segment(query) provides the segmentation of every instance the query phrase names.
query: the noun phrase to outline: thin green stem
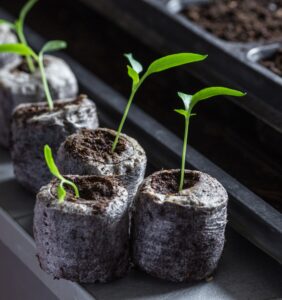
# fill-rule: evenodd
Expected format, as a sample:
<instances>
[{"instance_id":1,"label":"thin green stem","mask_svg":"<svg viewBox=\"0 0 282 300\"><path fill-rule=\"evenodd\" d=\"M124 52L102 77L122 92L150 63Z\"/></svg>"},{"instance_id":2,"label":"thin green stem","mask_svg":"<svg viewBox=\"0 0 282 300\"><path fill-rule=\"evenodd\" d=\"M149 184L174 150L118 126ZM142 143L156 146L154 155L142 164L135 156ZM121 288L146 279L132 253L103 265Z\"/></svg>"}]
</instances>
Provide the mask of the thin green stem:
<instances>
[{"instance_id":1,"label":"thin green stem","mask_svg":"<svg viewBox=\"0 0 282 300\"><path fill-rule=\"evenodd\" d=\"M20 42L26 46L28 46L27 42L24 35L22 26L21 25L17 25L19 26L16 26L17 32ZM26 60L28 65L28 67L31 73L34 73L35 69L35 68L32 58L30 56L26 56Z\"/></svg>"},{"instance_id":2,"label":"thin green stem","mask_svg":"<svg viewBox=\"0 0 282 300\"><path fill-rule=\"evenodd\" d=\"M53 102L50 91L48 83L46 76L45 70L44 68L43 55L40 55L38 61L38 63L41 75L43 85L44 89L48 104L50 110L53 110L54 107Z\"/></svg>"},{"instance_id":3,"label":"thin green stem","mask_svg":"<svg viewBox=\"0 0 282 300\"><path fill-rule=\"evenodd\" d=\"M188 115L185 119L185 130L184 137L183 148L182 155L181 170L181 174L179 187L179 191L180 193L183 189L184 183L185 170L186 158L187 147L188 139L189 127L189 123L190 115Z\"/></svg>"},{"instance_id":4,"label":"thin green stem","mask_svg":"<svg viewBox=\"0 0 282 300\"><path fill-rule=\"evenodd\" d=\"M135 95L137 91L147 76L147 74L145 73L140 80L137 85L132 88L130 96L127 104L121 121L119 125L115 139L112 146L112 152L114 152L118 143L120 135L124 125L126 119L131 105Z\"/></svg>"},{"instance_id":5,"label":"thin green stem","mask_svg":"<svg viewBox=\"0 0 282 300\"><path fill-rule=\"evenodd\" d=\"M71 186L73 189L75 193L75 197L78 198L80 197L78 188L77 187L74 183L68 180L64 179L64 183L65 183Z\"/></svg>"}]
</instances>

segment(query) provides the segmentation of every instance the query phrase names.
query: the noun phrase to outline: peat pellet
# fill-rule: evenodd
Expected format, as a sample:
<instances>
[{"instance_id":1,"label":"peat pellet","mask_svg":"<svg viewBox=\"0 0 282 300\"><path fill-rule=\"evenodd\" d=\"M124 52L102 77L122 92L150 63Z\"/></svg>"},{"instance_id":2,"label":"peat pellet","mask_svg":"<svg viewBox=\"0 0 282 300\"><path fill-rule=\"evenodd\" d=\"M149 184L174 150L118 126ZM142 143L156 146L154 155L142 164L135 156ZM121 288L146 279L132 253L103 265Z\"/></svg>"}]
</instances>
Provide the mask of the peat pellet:
<instances>
[{"instance_id":1,"label":"peat pellet","mask_svg":"<svg viewBox=\"0 0 282 300\"><path fill-rule=\"evenodd\" d=\"M132 255L133 263L142 270L161 279L177 282L183 282L193 280L201 280L211 275L217 266L224 246L228 195L223 187L217 180L202 172L185 170L185 176L184 189L178 193L180 170L164 170L155 173L145 179L138 191L133 205L131 239L132 243Z\"/></svg>"},{"instance_id":2,"label":"peat pellet","mask_svg":"<svg viewBox=\"0 0 282 300\"><path fill-rule=\"evenodd\" d=\"M14 172L17 179L23 186L33 192L38 192L41 186L46 184L50 181L51 176L45 162L43 153L44 145L48 144L55 155L60 144L65 140L67 136L72 134L83 128L88 128L95 129L99 126L95 103L84 96L80 96L74 99L59 100L54 103L54 109L50 111L46 102L22 104L17 107L14 112L12 118L12 129L11 154L14 168Z\"/></svg>"},{"instance_id":3,"label":"peat pellet","mask_svg":"<svg viewBox=\"0 0 282 300\"><path fill-rule=\"evenodd\" d=\"M85 176L68 176L67 178L73 180L79 189L80 197L75 199L73 192L68 190L64 203L58 204L57 193L58 180L53 180L41 189L37 196L34 214L34 235L37 251L37 255L41 268L55 278L62 278L83 283L106 282L125 276L129 268L129 239L128 228L129 224L128 209L128 194L125 188L121 186L116 179L109 177Z\"/></svg>"},{"instance_id":4,"label":"peat pellet","mask_svg":"<svg viewBox=\"0 0 282 300\"><path fill-rule=\"evenodd\" d=\"M129 201L131 201L143 179L146 167L147 160L145 152L136 140L124 134L121 134L116 150L112 153L112 145L117 131L105 128L99 128L95 130L84 129L79 132L68 137L58 150L57 159L58 166L62 173L66 174L83 175L91 175L106 176L115 175L119 178L128 191L129 195Z\"/></svg>"},{"instance_id":5,"label":"peat pellet","mask_svg":"<svg viewBox=\"0 0 282 300\"><path fill-rule=\"evenodd\" d=\"M7 24L1 24L0 27L0 44L12 44L17 42L17 38L16 35L15 35ZM14 66L21 61L21 58L17 55L16 55L9 53L0 53L0 69L5 68L13 67Z\"/></svg>"},{"instance_id":6,"label":"peat pellet","mask_svg":"<svg viewBox=\"0 0 282 300\"><path fill-rule=\"evenodd\" d=\"M29 71L26 63L24 60L14 68L6 68L0 71L0 146L9 147L10 135L10 128L11 116L14 108L18 105L24 103L35 103L45 101L46 96L45 95L39 70L37 69L32 75ZM66 63L62 59L51 56L46 56L44 60L46 74L50 89L53 99L64 99L76 97L78 90L76 78Z\"/></svg>"}]
</instances>

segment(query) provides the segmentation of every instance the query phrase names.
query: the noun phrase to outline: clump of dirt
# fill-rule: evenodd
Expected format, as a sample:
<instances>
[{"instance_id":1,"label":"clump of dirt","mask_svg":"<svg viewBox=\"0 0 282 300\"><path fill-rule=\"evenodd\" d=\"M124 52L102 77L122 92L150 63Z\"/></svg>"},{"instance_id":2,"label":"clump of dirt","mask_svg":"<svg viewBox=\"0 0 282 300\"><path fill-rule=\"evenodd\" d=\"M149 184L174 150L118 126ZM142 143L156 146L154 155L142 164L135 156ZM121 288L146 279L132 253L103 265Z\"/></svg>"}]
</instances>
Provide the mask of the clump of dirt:
<instances>
[{"instance_id":1,"label":"clump of dirt","mask_svg":"<svg viewBox=\"0 0 282 300\"><path fill-rule=\"evenodd\" d=\"M203 27L209 32L226 41L239 42L272 41L282 40L282 0L216 0L206 4L191 5L183 12L188 18Z\"/></svg>"},{"instance_id":2,"label":"clump of dirt","mask_svg":"<svg viewBox=\"0 0 282 300\"><path fill-rule=\"evenodd\" d=\"M112 152L112 146L116 135L116 131L99 129L96 130L82 129L80 133L70 138L65 141L65 147L72 155L84 159L88 159L90 156L94 161L99 161L103 163L109 163L110 160L112 164L113 163L119 163L121 159L125 159L133 154L134 150L131 143L122 136L120 136L117 146L114 152Z\"/></svg>"},{"instance_id":3,"label":"clump of dirt","mask_svg":"<svg viewBox=\"0 0 282 300\"><path fill-rule=\"evenodd\" d=\"M165 194L163 195L175 194L179 192L180 171L173 171L169 170L161 173L158 173L152 176L151 187L158 193ZM184 189L188 189L195 185L199 180L199 175L193 172L185 172L184 183Z\"/></svg>"},{"instance_id":4,"label":"clump of dirt","mask_svg":"<svg viewBox=\"0 0 282 300\"><path fill-rule=\"evenodd\" d=\"M262 60L261 63L264 66L269 69L274 73L282 77L282 49L280 49L280 50L276 52L271 56Z\"/></svg>"},{"instance_id":5,"label":"clump of dirt","mask_svg":"<svg viewBox=\"0 0 282 300\"><path fill-rule=\"evenodd\" d=\"M23 121L30 119L31 117L38 116L45 113L50 112L50 109L47 102L44 102L40 103L35 103L31 105L24 106L15 110L14 114L14 118L22 118ZM68 101L54 101L54 107L52 111L52 112L56 112L63 109L67 106L72 104L73 105L80 105L81 103L86 97L85 95L81 95L76 98Z\"/></svg>"}]
</instances>

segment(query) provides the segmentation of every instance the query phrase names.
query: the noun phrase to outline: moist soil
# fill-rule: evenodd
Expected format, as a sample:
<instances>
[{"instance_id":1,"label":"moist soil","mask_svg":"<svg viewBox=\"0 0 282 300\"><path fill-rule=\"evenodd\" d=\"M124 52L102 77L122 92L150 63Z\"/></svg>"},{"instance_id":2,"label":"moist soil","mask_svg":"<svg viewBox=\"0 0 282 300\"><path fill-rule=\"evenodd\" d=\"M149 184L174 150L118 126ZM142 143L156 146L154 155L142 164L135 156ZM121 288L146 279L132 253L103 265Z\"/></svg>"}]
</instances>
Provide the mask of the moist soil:
<instances>
[{"instance_id":1,"label":"moist soil","mask_svg":"<svg viewBox=\"0 0 282 300\"><path fill-rule=\"evenodd\" d=\"M102 177L90 176L81 177L77 177L66 176L66 178L73 181L77 186L79 191L80 197L78 198L75 197L73 189L68 185L64 185L67 192L66 196L65 201L69 201L90 206L93 210L93 214L103 214L111 201L114 194L113 187L116 183L116 179L109 177L106 179ZM51 191L54 197L57 197L57 189L60 182L56 179L52 181L54 184Z\"/></svg>"},{"instance_id":2,"label":"moist soil","mask_svg":"<svg viewBox=\"0 0 282 300\"><path fill-rule=\"evenodd\" d=\"M207 4L189 6L183 13L191 20L203 27L208 31L222 39L227 41L238 42L273 41L282 40L282 0L217 0Z\"/></svg>"},{"instance_id":3,"label":"moist soil","mask_svg":"<svg viewBox=\"0 0 282 300\"><path fill-rule=\"evenodd\" d=\"M179 192L178 187L179 189L180 176L180 172L166 172L158 174L152 176L151 187L158 193L160 193L166 195L172 194L176 194ZM185 174L184 183L184 185L183 189L188 189L192 187L198 182L199 178L198 174L188 173L190 174Z\"/></svg>"},{"instance_id":4,"label":"moist soil","mask_svg":"<svg viewBox=\"0 0 282 300\"><path fill-rule=\"evenodd\" d=\"M28 106L24 106L16 110L14 114L14 118L20 119L20 118L24 121L29 119L34 116L38 116L45 113L50 112L50 110L47 102L43 104L34 103L33 105ZM79 95L76 99L68 101L61 101L63 102L54 101L54 107L52 111L52 112L56 112L62 109L66 106L71 104L78 105L84 100L82 99L88 98L84 95Z\"/></svg>"},{"instance_id":5,"label":"moist soil","mask_svg":"<svg viewBox=\"0 0 282 300\"><path fill-rule=\"evenodd\" d=\"M83 158L90 157L94 160L102 162L102 163L107 162L107 159L110 155L112 158L112 162L115 163L121 162L120 161L121 156L126 152L133 154L133 147L125 138L121 136L114 152L112 152L112 147L115 137L115 132L99 130L94 131L86 129L82 129L78 135L71 141L66 140L65 148L76 157Z\"/></svg>"},{"instance_id":6,"label":"moist soil","mask_svg":"<svg viewBox=\"0 0 282 300\"><path fill-rule=\"evenodd\" d=\"M280 49L280 50L276 52L271 56L262 60L261 63L263 66L269 69L274 73L282 77L282 49Z\"/></svg>"}]
</instances>

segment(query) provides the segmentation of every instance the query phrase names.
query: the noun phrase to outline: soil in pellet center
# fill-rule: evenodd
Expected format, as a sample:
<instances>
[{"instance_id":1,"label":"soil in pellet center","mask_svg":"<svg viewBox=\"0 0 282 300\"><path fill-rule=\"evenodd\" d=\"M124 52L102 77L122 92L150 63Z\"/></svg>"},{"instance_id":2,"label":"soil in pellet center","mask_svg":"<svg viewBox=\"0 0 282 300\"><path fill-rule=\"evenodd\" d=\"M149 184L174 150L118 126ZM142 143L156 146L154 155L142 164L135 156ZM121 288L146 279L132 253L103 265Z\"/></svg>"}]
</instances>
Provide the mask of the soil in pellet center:
<instances>
[{"instance_id":1,"label":"soil in pellet center","mask_svg":"<svg viewBox=\"0 0 282 300\"><path fill-rule=\"evenodd\" d=\"M272 41L282 40L282 0L216 0L206 4L189 6L183 13L191 20L203 27L209 32L226 41L239 42Z\"/></svg>"},{"instance_id":2,"label":"soil in pellet center","mask_svg":"<svg viewBox=\"0 0 282 300\"><path fill-rule=\"evenodd\" d=\"M264 66L269 69L273 72L282 77L282 49L280 49L280 50L276 52L271 56L262 60L261 63Z\"/></svg>"}]
</instances>

